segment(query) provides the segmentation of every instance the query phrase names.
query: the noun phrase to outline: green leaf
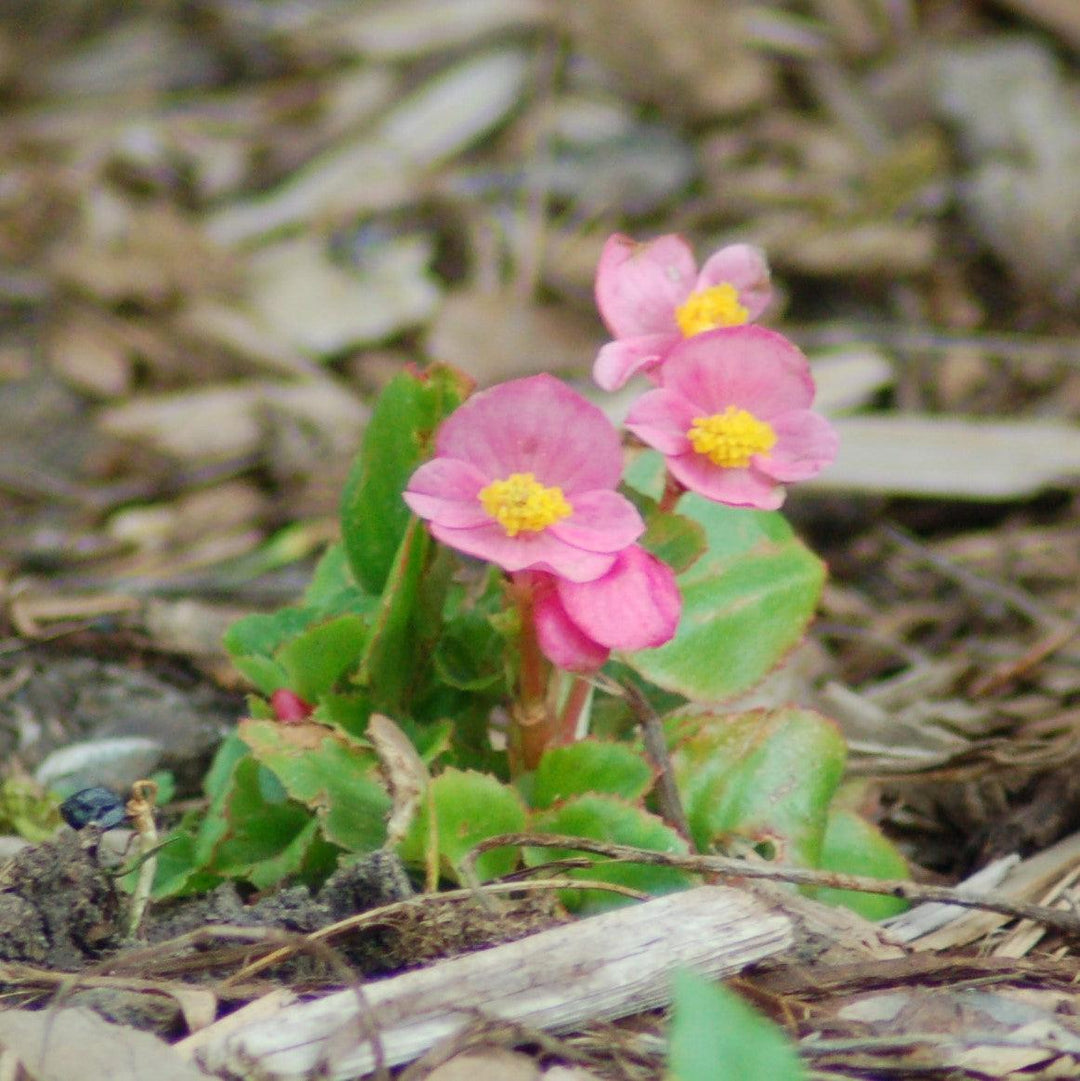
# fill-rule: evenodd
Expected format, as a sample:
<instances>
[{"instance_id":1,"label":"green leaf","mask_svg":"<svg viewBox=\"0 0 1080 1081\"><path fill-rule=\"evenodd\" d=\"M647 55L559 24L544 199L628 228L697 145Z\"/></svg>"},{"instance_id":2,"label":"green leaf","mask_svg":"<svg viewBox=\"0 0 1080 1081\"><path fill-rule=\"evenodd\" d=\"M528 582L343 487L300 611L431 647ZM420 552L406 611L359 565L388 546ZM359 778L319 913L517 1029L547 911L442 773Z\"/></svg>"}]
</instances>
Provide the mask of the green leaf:
<instances>
[{"instance_id":1,"label":"green leaf","mask_svg":"<svg viewBox=\"0 0 1080 1081\"><path fill-rule=\"evenodd\" d=\"M669 1070L672 1081L715 1081L728 1078L739 1081L804 1081L806 1073L794 1046L781 1029L747 1005L737 994L719 985L714 985L697 974L684 970L676 973L673 982L672 1016L669 1033Z\"/></svg>"},{"instance_id":2,"label":"green leaf","mask_svg":"<svg viewBox=\"0 0 1080 1081\"><path fill-rule=\"evenodd\" d=\"M321 695L331 691L348 670L358 664L368 637L365 621L358 615L344 615L310 627L295 637L279 650L276 658L288 677L288 687L309 703L316 703Z\"/></svg>"},{"instance_id":3,"label":"green leaf","mask_svg":"<svg viewBox=\"0 0 1080 1081\"><path fill-rule=\"evenodd\" d=\"M280 647L305 630L314 618L311 614L296 608L284 608L272 614L259 613L243 617L231 624L223 638L224 644L238 670L263 694L268 696L278 689L287 686L288 676L274 655Z\"/></svg>"},{"instance_id":4,"label":"green leaf","mask_svg":"<svg viewBox=\"0 0 1080 1081\"><path fill-rule=\"evenodd\" d=\"M227 735L218 748L203 781L203 788L208 800L212 804L222 796L231 781L232 774L238 762L249 754L248 748L233 730Z\"/></svg>"},{"instance_id":5,"label":"green leaf","mask_svg":"<svg viewBox=\"0 0 1080 1081\"><path fill-rule=\"evenodd\" d=\"M343 544L338 543L329 546L317 563L310 581L303 594L303 607L319 611L332 612L341 611L342 597L351 595L360 589L352 574Z\"/></svg>"},{"instance_id":6,"label":"green leaf","mask_svg":"<svg viewBox=\"0 0 1080 1081\"><path fill-rule=\"evenodd\" d=\"M530 832L560 834L634 846L651 850L679 854L687 853L687 843L658 817L616 796L602 794L589 794L570 798L555 808L538 812L530 818ZM530 848L525 851L526 864L535 866L565 857L585 857L594 864L588 869L568 871L567 876L614 883L652 894L662 894L689 887L694 880L689 874L672 868L609 862L603 857L571 850ZM604 891L565 890L559 892L564 904L575 911L591 913L605 910L626 903L626 899Z\"/></svg>"},{"instance_id":7,"label":"green leaf","mask_svg":"<svg viewBox=\"0 0 1080 1081\"><path fill-rule=\"evenodd\" d=\"M820 869L884 879L906 879L908 875L907 862L892 843L872 824L851 810L835 807L829 815L820 862ZM826 903L844 905L870 920L881 920L907 910L908 902L896 897L827 888L813 890L814 898Z\"/></svg>"},{"instance_id":8,"label":"green leaf","mask_svg":"<svg viewBox=\"0 0 1080 1081\"><path fill-rule=\"evenodd\" d=\"M378 848L385 842L385 820L390 808L390 800L379 779L377 757L367 746L341 730L313 723L283 725L273 721L248 719L240 721L238 733L255 758L275 776L289 796L317 815L324 836L329 842L353 852L366 853Z\"/></svg>"},{"instance_id":9,"label":"green leaf","mask_svg":"<svg viewBox=\"0 0 1080 1081\"><path fill-rule=\"evenodd\" d=\"M503 683L505 676L505 638L497 632L485 615L471 610L460 614L447 624L434 656L435 671L441 682L458 689L469 691L482 691Z\"/></svg>"},{"instance_id":10,"label":"green leaf","mask_svg":"<svg viewBox=\"0 0 1080 1081\"><path fill-rule=\"evenodd\" d=\"M376 707L392 713L400 711L407 692L419 682L419 672L427 663L427 655L416 647L417 622L415 616L421 581L431 543L426 531L418 519L412 519L405 531L395 561L388 574L379 607L372 624L369 643L360 663L357 682L368 690Z\"/></svg>"},{"instance_id":11,"label":"green leaf","mask_svg":"<svg viewBox=\"0 0 1080 1081\"><path fill-rule=\"evenodd\" d=\"M824 564L800 542L781 514L722 506L688 493L680 500L679 511L703 526L708 551L677 578L683 598L683 612L675 639L660 648L640 651L625 659L627 664L651 682L692 700L717 702L739 696L760 681L801 638L817 604L824 581Z\"/></svg>"},{"instance_id":12,"label":"green leaf","mask_svg":"<svg viewBox=\"0 0 1080 1081\"><path fill-rule=\"evenodd\" d=\"M198 825L184 821L169 833L157 852L157 866L155 874L152 896L157 899L209 892L222 881L217 875L202 870L197 861L195 851L196 846L195 833ZM134 889L138 872L132 872L124 877L123 886L129 891Z\"/></svg>"},{"instance_id":13,"label":"green leaf","mask_svg":"<svg viewBox=\"0 0 1080 1081\"><path fill-rule=\"evenodd\" d=\"M729 715L706 714L671 718L666 722L677 780L695 844L702 852L725 847L736 838L773 849L779 862L812 867L818 866L829 807L841 779L846 756L846 745L835 724L812 711L786 708Z\"/></svg>"},{"instance_id":14,"label":"green leaf","mask_svg":"<svg viewBox=\"0 0 1080 1081\"><path fill-rule=\"evenodd\" d=\"M436 844L440 872L452 880L460 881L459 867L464 856L479 842L493 836L523 831L526 819L524 804L515 790L486 774L449 768L433 780L407 836L399 846L399 853L406 862L419 866L426 866L430 843ZM484 881L509 873L517 864L519 857L516 849L502 848L481 855L476 865L478 875Z\"/></svg>"},{"instance_id":15,"label":"green leaf","mask_svg":"<svg viewBox=\"0 0 1080 1081\"><path fill-rule=\"evenodd\" d=\"M298 870L303 861L306 845L311 840L310 815L304 808L288 800L280 785L252 758L244 758L238 761L220 798L210 806L195 839L194 852L196 865L222 877L246 880L263 888Z\"/></svg>"},{"instance_id":16,"label":"green leaf","mask_svg":"<svg viewBox=\"0 0 1080 1081\"><path fill-rule=\"evenodd\" d=\"M531 804L538 809L545 809L568 797L593 792L619 796L630 802L639 802L653 785L653 772L640 751L627 744L588 739L570 745L548 749L543 755L532 781Z\"/></svg>"},{"instance_id":17,"label":"green leaf","mask_svg":"<svg viewBox=\"0 0 1080 1081\"><path fill-rule=\"evenodd\" d=\"M638 508L646 524L646 530L640 541L643 546L666 563L678 574L686 570L707 550L704 531L700 524L681 514L661 511L657 500L627 485L622 485L619 490Z\"/></svg>"},{"instance_id":18,"label":"green leaf","mask_svg":"<svg viewBox=\"0 0 1080 1081\"><path fill-rule=\"evenodd\" d=\"M268 696L280 688L298 689L290 686L291 674L279 658L283 650L287 654L295 641L316 625L347 614L361 617L375 610L379 598L369 596L350 581L330 586L331 573L324 572L321 591L309 588L312 599L302 607L287 607L270 614L259 613L244 617L231 624L224 636L224 643L238 669L263 694ZM337 558L327 553L320 565L333 564Z\"/></svg>"},{"instance_id":19,"label":"green leaf","mask_svg":"<svg viewBox=\"0 0 1080 1081\"><path fill-rule=\"evenodd\" d=\"M343 542L354 577L368 593L381 595L411 515L400 495L413 471L429 455L432 438L439 423L459 405L464 396L463 377L451 369L438 366L422 377L405 371L393 379L381 392L367 427L359 453L345 483L341 505Z\"/></svg>"}]
</instances>

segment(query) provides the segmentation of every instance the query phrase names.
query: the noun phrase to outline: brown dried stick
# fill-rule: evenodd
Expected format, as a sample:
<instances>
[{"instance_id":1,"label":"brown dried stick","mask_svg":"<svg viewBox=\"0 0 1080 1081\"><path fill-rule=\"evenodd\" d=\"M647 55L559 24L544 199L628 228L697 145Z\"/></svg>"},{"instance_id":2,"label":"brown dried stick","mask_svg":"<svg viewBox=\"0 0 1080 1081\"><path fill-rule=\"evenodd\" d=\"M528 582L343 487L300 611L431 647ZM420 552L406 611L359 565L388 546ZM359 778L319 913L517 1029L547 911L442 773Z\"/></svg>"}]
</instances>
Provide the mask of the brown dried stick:
<instances>
[{"instance_id":1,"label":"brown dried stick","mask_svg":"<svg viewBox=\"0 0 1080 1081\"><path fill-rule=\"evenodd\" d=\"M760 879L891 896L914 902L935 902L996 912L1016 918L1029 919L1068 935L1080 935L1080 915L1044 906L1008 900L992 893L970 893L961 889L918 884L910 881L879 879L804 868L783 867L712 855L677 855L575 837L516 833L491 838L476 846L464 860L461 870L464 878L471 874L476 858L485 851L504 846L550 847L594 853L619 861L671 867L695 873L747 879Z\"/></svg>"}]
</instances>

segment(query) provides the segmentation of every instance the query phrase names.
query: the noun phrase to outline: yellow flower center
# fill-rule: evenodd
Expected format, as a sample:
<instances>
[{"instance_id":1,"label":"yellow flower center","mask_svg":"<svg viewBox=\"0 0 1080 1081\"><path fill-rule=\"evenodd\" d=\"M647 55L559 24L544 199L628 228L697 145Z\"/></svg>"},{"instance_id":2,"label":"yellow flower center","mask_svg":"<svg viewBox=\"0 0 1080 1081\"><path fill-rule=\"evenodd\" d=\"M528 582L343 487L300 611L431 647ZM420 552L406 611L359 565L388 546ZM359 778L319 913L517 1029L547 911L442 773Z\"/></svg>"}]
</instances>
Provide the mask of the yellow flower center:
<instances>
[{"instance_id":1,"label":"yellow flower center","mask_svg":"<svg viewBox=\"0 0 1080 1081\"><path fill-rule=\"evenodd\" d=\"M735 406L728 406L723 413L694 419L687 436L696 452L707 456L715 465L726 468L745 468L754 455L769 451L776 442L777 437L771 425L757 418L750 413Z\"/></svg>"},{"instance_id":2,"label":"yellow flower center","mask_svg":"<svg viewBox=\"0 0 1080 1081\"><path fill-rule=\"evenodd\" d=\"M500 523L511 538L522 532L538 532L571 514L573 509L558 486L546 487L535 479L531 472L512 474L505 479L493 481L479 492L479 499L486 513Z\"/></svg>"},{"instance_id":3,"label":"yellow flower center","mask_svg":"<svg viewBox=\"0 0 1080 1081\"><path fill-rule=\"evenodd\" d=\"M675 318L684 337L691 337L699 333L716 328L741 325L748 321L748 310L740 303L737 289L729 283L722 283L691 294L684 303L676 309Z\"/></svg>"}]
</instances>

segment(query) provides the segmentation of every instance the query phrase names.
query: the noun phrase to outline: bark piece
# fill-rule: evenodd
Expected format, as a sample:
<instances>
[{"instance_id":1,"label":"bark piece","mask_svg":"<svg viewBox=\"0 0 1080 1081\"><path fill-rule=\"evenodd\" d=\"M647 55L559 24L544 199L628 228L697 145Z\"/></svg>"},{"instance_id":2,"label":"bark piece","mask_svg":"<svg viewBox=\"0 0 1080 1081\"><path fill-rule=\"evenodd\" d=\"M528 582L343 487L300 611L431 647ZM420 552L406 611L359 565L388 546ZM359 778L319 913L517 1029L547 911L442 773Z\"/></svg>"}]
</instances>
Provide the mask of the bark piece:
<instances>
[{"instance_id":1,"label":"bark piece","mask_svg":"<svg viewBox=\"0 0 1080 1081\"><path fill-rule=\"evenodd\" d=\"M453 959L358 989L349 989L215 1038L211 1029L203 1032L197 1056L207 1070L227 1076L256 1076L275 1081L357 1078L375 1069L376 1060L368 1033L377 1030L387 1066L406 1062L475 1019L477 1013L556 1032L569 1031L597 1020L609 1020L665 1004L669 1000L671 973L686 966L708 977L724 977L789 947L792 937L791 922L742 891L709 885L558 927L508 944Z\"/></svg>"}]
</instances>

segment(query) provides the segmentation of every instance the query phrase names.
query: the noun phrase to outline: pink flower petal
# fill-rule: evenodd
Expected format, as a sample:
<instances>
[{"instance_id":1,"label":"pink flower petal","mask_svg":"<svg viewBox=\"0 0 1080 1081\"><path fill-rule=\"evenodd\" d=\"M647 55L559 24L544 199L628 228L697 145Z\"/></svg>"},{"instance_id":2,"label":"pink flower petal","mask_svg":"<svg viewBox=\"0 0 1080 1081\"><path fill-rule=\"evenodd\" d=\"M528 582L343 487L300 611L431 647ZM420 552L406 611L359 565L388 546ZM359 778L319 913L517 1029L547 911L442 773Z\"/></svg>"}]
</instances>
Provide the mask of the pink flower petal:
<instances>
[{"instance_id":1,"label":"pink flower petal","mask_svg":"<svg viewBox=\"0 0 1080 1081\"><path fill-rule=\"evenodd\" d=\"M668 470L688 489L713 501L729 505L771 510L779 508L784 501L785 491L769 477L761 474L752 466L744 469L721 468L715 465L705 456L691 453L667 459Z\"/></svg>"},{"instance_id":2,"label":"pink flower petal","mask_svg":"<svg viewBox=\"0 0 1080 1081\"><path fill-rule=\"evenodd\" d=\"M692 250L681 237L674 235L663 236L643 245L626 236L616 234L605 243L598 265L595 287L596 300L602 319L614 337L621 338L660 333L679 335L674 312L692 290L696 276L696 266Z\"/></svg>"},{"instance_id":3,"label":"pink flower petal","mask_svg":"<svg viewBox=\"0 0 1080 1081\"><path fill-rule=\"evenodd\" d=\"M490 481L470 464L455 459L435 458L419 467L412 475L403 494L404 501L415 514L444 526L458 529L475 527L491 521L480 503L478 493Z\"/></svg>"},{"instance_id":4,"label":"pink flower petal","mask_svg":"<svg viewBox=\"0 0 1080 1081\"><path fill-rule=\"evenodd\" d=\"M544 374L507 382L473 395L441 425L436 438L436 455L468 462L489 480L504 479L514 472L531 472L543 485L560 487L571 502L574 492L616 487L621 477L622 455L619 434L602 411L554 377Z\"/></svg>"},{"instance_id":5,"label":"pink flower petal","mask_svg":"<svg viewBox=\"0 0 1080 1081\"><path fill-rule=\"evenodd\" d=\"M738 291L740 303L746 308L748 321L757 320L772 299L769 268L764 253L759 249L749 244L734 244L722 248L707 259L698 276L694 291L700 291L719 284L728 283Z\"/></svg>"},{"instance_id":6,"label":"pink flower petal","mask_svg":"<svg viewBox=\"0 0 1080 1081\"><path fill-rule=\"evenodd\" d=\"M597 490L577 495L573 501L573 513L568 517L552 524L545 532L572 546L594 552L611 553L620 551L635 542L644 531L645 525L638 511L625 497L611 490ZM568 576L578 581L585 579Z\"/></svg>"},{"instance_id":7,"label":"pink flower petal","mask_svg":"<svg viewBox=\"0 0 1080 1081\"><path fill-rule=\"evenodd\" d=\"M588 637L568 616L554 588L553 582L549 580L544 587L538 588L534 596L533 609L534 624L540 649L549 660L558 667L568 671L587 672L598 670L608 660L610 650Z\"/></svg>"},{"instance_id":8,"label":"pink flower petal","mask_svg":"<svg viewBox=\"0 0 1080 1081\"><path fill-rule=\"evenodd\" d=\"M785 482L801 481L814 476L834 460L838 449L838 434L824 417L809 411L794 411L774 418L771 422L778 437L777 443L767 455L756 456L753 463L761 472L778 481Z\"/></svg>"},{"instance_id":9,"label":"pink flower petal","mask_svg":"<svg viewBox=\"0 0 1080 1081\"><path fill-rule=\"evenodd\" d=\"M684 340L667 354L660 373L662 386L692 402L700 409L699 415L713 415L733 404L765 420L775 415L809 407L813 401L814 387L807 360L800 350L780 334L757 326L744 325L704 332Z\"/></svg>"},{"instance_id":10,"label":"pink flower petal","mask_svg":"<svg viewBox=\"0 0 1080 1081\"><path fill-rule=\"evenodd\" d=\"M593 366L593 379L602 390L611 391L619 389L634 375L640 372L647 372L661 363L666 352L683 339L678 334L651 334L618 339L604 345L599 352Z\"/></svg>"},{"instance_id":11,"label":"pink flower petal","mask_svg":"<svg viewBox=\"0 0 1080 1081\"><path fill-rule=\"evenodd\" d=\"M644 394L633 403L626 418L625 427L645 443L666 455L680 455L690 451L691 445L686 433L690 430L693 421L700 413L693 403L664 387Z\"/></svg>"},{"instance_id":12,"label":"pink flower petal","mask_svg":"<svg viewBox=\"0 0 1080 1081\"><path fill-rule=\"evenodd\" d=\"M509 572L532 570L544 571L575 581L589 581L604 574L614 562L613 553L589 551L564 542L550 528L537 533L520 533L511 539L497 522L490 520L485 524L471 529L448 528L434 521L429 522L429 530L437 540L460 551L495 564Z\"/></svg>"},{"instance_id":13,"label":"pink flower petal","mask_svg":"<svg viewBox=\"0 0 1080 1081\"><path fill-rule=\"evenodd\" d=\"M681 610L681 598L672 569L641 547L634 546L619 554L611 570L593 582L578 584L557 580L554 585L568 616L588 637L605 646L625 651L631 651L658 646L674 637Z\"/></svg>"}]
</instances>

